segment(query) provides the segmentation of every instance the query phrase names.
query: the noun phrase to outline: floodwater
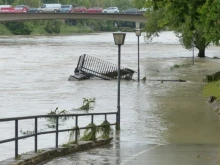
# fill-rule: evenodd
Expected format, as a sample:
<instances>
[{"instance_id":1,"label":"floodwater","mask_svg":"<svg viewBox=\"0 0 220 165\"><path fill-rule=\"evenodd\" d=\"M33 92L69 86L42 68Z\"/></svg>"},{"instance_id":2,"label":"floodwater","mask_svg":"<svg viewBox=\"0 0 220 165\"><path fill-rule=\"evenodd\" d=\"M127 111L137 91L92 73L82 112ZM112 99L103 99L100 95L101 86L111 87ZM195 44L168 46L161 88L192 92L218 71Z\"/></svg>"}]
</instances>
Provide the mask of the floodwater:
<instances>
[{"instance_id":1,"label":"floodwater","mask_svg":"<svg viewBox=\"0 0 220 165\"><path fill-rule=\"evenodd\" d=\"M116 138L109 147L114 151L114 147L118 148L118 144L130 143L151 144L218 144L220 141L220 121L217 115L205 101L206 99L202 96L201 89L204 84L202 80L206 74L211 74L219 70L220 60L212 59L212 57L220 57L220 47L210 46L205 53L208 58L202 59L195 59L195 65L192 65L173 70L169 69L176 64L185 64L192 63L192 51L186 50L179 44L178 40L172 32L163 32L160 36L149 42L144 41L144 37L140 36L140 66L141 78L146 77L147 81L138 83L137 81L121 81L121 128L120 135L116 134ZM108 112L117 111L117 81L92 80L78 81L68 81L68 77L73 74L80 55L87 54L117 64L117 47L114 43L112 33L97 33L97 34L43 37L39 36L34 37L20 36L0 37L0 81L0 108L1 118L20 116L37 115L41 115L46 114L58 107L60 111L64 109L71 113L79 113L79 111L74 110L82 105L83 98L96 98L94 108L88 112ZM137 71L137 38L134 33L127 33L125 43L121 48L121 65ZM67 165L72 160L80 162L93 161L96 159L106 161L104 158L100 159L99 153L109 152L109 150L96 149L96 158L88 153L83 153L82 157L75 158L70 156L65 159ZM13 122L0 123L0 140L11 138L14 134L14 130ZM14 156L14 143L7 143L5 144L0 144L0 160ZM34 138L19 140L19 154L21 154L34 149ZM54 147L55 143L55 136L51 135L43 135L39 137L39 148ZM28 130L32 132L34 123L32 120L19 123L20 134ZM68 134L61 133L59 143L60 145L68 141ZM187 80L187 82L156 81L154 80L175 80L182 79ZM46 130L47 121L43 120L39 129ZM71 128L71 121L61 123L63 128L66 124ZM63 158L47 164L54 164L62 162ZM83 120L82 124L87 125L89 121ZM103 122L99 118L97 123ZM195 57L198 52L195 49ZM136 73L133 78L137 79ZM115 161L111 164L117 164Z\"/></svg>"}]
</instances>

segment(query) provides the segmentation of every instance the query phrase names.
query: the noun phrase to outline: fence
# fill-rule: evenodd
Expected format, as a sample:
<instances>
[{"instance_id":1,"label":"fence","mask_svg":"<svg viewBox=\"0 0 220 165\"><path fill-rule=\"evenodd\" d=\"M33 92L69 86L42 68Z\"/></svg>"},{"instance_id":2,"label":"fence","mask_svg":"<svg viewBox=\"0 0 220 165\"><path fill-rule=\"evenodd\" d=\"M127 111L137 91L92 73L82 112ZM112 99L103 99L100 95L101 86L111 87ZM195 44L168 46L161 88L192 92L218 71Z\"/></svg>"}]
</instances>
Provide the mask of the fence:
<instances>
[{"instance_id":1,"label":"fence","mask_svg":"<svg viewBox=\"0 0 220 165\"><path fill-rule=\"evenodd\" d=\"M117 79L118 73L118 67L117 65L91 56L85 54L80 56L78 62L77 66L75 70L75 73L79 73L78 72L86 75L87 76L93 76L98 77L105 80ZM135 71L132 70L124 67L121 67L121 71L120 69L122 79L128 79L128 80L132 79L132 77Z\"/></svg>"},{"instance_id":2,"label":"fence","mask_svg":"<svg viewBox=\"0 0 220 165\"><path fill-rule=\"evenodd\" d=\"M14 121L15 135L13 138L5 139L0 141L0 144L14 141L15 143L15 157L18 157L18 143L20 139L31 138L29 137L34 137L34 143L35 141L34 148L36 153L38 149L38 135L55 133L55 147L58 148L59 131L60 132L76 131L75 132L75 142L79 141L78 140L78 135L77 131L81 130L82 129L87 129L92 127L78 127L78 125L79 117L84 116L91 116L91 121L92 125L94 122L94 116L98 116L103 115L105 121L107 120L107 116L110 115L116 115L116 119L118 114L116 113L118 112L111 112L107 113L99 113L79 114L72 114L52 115L46 115L32 116L20 117L8 118L4 118L0 119L0 122L3 122ZM34 130L33 134L22 136L18 136L18 125L20 120L26 120L29 119L33 119L35 124L34 125ZM38 132L38 119L40 118L54 118L55 120L55 129L54 131L50 131ZM63 118L64 117L74 117L75 119L75 127L71 129L59 129L59 118ZM114 122L116 123L110 123L110 125L115 125L118 123ZM96 126L99 127L100 127L100 125Z\"/></svg>"}]
</instances>

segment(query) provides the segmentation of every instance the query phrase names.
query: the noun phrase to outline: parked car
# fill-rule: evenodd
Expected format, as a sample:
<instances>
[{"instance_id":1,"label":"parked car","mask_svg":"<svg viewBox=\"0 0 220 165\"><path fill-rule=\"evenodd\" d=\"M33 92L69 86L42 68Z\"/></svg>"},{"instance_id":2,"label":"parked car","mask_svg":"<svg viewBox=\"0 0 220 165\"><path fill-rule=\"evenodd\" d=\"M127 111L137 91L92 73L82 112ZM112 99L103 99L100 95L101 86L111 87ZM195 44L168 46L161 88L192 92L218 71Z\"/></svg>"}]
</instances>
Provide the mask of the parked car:
<instances>
[{"instance_id":1,"label":"parked car","mask_svg":"<svg viewBox=\"0 0 220 165\"><path fill-rule=\"evenodd\" d=\"M76 12L83 13L87 12L87 8L83 6L76 6L78 7L74 7L72 11L72 12Z\"/></svg>"},{"instance_id":2,"label":"parked car","mask_svg":"<svg viewBox=\"0 0 220 165\"><path fill-rule=\"evenodd\" d=\"M142 14L144 13L136 8L131 8L129 9L123 10L122 13L125 14Z\"/></svg>"},{"instance_id":3,"label":"parked car","mask_svg":"<svg viewBox=\"0 0 220 165\"><path fill-rule=\"evenodd\" d=\"M16 6L15 7L15 8L20 9L22 9L26 11L27 13L29 9L29 6L25 5L18 5Z\"/></svg>"},{"instance_id":4,"label":"parked car","mask_svg":"<svg viewBox=\"0 0 220 165\"><path fill-rule=\"evenodd\" d=\"M100 7L94 7L87 9L87 13L102 13L103 9Z\"/></svg>"},{"instance_id":5,"label":"parked car","mask_svg":"<svg viewBox=\"0 0 220 165\"><path fill-rule=\"evenodd\" d=\"M105 9L101 12L106 13L119 13L119 11L118 7L109 7Z\"/></svg>"},{"instance_id":6,"label":"parked car","mask_svg":"<svg viewBox=\"0 0 220 165\"><path fill-rule=\"evenodd\" d=\"M30 7L28 11L30 13L34 13L38 12L37 9L39 8L32 8Z\"/></svg>"},{"instance_id":7,"label":"parked car","mask_svg":"<svg viewBox=\"0 0 220 165\"><path fill-rule=\"evenodd\" d=\"M61 5L61 12L72 12L73 8L73 6L71 5Z\"/></svg>"},{"instance_id":8,"label":"parked car","mask_svg":"<svg viewBox=\"0 0 220 165\"><path fill-rule=\"evenodd\" d=\"M27 10L22 8L14 7L7 7L3 8L4 7L0 8L0 12L3 13L1 12L6 13L22 13L27 12Z\"/></svg>"},{"instance_id":9,"label":"parked car","mask_svg":"<svg viewBox=\"0 0 220 165\"><path fill-rule=\"evenodd\" d=\"M3 8L11 8L13 6L9 5L0 5L0 9Z\"/></svg>"}]
</instances>

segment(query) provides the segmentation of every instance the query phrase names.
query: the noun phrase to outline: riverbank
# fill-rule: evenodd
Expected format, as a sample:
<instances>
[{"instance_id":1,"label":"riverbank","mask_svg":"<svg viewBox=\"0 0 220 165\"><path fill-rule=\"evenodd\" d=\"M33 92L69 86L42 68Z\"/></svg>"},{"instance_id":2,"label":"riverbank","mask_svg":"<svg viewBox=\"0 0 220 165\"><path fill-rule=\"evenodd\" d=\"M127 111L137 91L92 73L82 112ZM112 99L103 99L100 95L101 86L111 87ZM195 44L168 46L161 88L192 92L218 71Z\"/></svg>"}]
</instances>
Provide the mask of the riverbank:
<instances>
[{"instance_id":1,"label":"riverbank","mask_svg":"<svg viewBox=\"0 0 220 165\"><path fill-rule=\"evenodd\" d=\"M19 27L15 29L13 28L14 24L10 25L2 23L0 23L0 35L26 35L37 36L56 35L68 35L80 33L86 34L96 32L108 32L106 31L112 32L117 31L117 27L112 26L108 27L100 27L97 25L101 23L93 22L96 24L92 25L86 25L86 23L82 24L79 23L75 25L68 25L68 23L63 23L66 21L55 21L51 23L52 22L40 21L28 21L19 24L17 25L16 23L15 27ZM133 32L133 28L129 27L120 27L120 31Z\"/></svg>"}]
</instances>

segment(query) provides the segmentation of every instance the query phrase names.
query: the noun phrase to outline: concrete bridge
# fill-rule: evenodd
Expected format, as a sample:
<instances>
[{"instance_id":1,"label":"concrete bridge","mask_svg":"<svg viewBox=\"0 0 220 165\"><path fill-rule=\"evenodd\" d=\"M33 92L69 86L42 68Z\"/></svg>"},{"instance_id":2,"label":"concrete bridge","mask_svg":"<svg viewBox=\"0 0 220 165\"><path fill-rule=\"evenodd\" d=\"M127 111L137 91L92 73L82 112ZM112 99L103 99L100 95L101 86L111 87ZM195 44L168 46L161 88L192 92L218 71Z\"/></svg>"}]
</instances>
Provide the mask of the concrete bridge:
<instances>
[{"instance_id":1,"label":"concrete bridge","mask_svg":"<svg viewBox=\"0 0 220 165\"><path fill-rule=\"evenodd\" d=\"M143 23L147 22L147 18L140 14L115 14L97 13L0 13L0 22L13 21L20 21L35 20L39 20L58 19L79 19L105 20L124 21L136 22L136 26L140 24L141 22Z\"/></svg>"}]
</instances>

